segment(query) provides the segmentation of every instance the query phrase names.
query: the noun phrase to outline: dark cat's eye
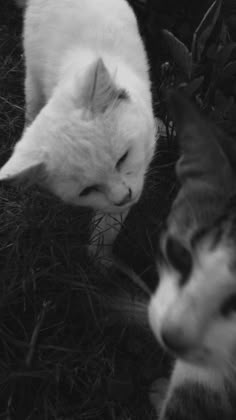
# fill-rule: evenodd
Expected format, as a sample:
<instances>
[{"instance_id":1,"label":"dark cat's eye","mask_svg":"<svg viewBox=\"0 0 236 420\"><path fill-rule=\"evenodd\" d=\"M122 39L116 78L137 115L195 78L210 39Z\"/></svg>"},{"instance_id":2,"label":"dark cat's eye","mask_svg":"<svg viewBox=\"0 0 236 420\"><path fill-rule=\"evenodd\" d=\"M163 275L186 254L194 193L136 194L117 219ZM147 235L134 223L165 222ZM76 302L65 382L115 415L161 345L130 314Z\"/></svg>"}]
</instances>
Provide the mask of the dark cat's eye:
<instances>
[{"instance_id":1,"label":"dark cat's eye","mask_svg":"<svg viewBox=\"0 0 236 420\"><path fill-rule=\"evenodd\" d=\"M129 151L127 150L118 161L116 165L116 168L119 169L120 169L120 168L127 158L128 156Z\"/></svg>"},{"instance_id":2,"label":"dark cat's eye","mask_svg":"<svg viewBox=\"0 0 236 420\"><path fill-rule=\"evenodd\" d=\"M192 267L192 257L190 251L178 240L173 237L169 236L166 242L165 253L169 263L171 264L174 269L178 271L181 275L181 282L183 285L186 281L191 271Z\"/></svg>"},{"instance_id":3,"label":"dark cat's eye","mask_svg":"<svg viewBox=\"0 0 236 420\"><path fill-rule=\"evenodd\" d=\"M221 312L223 316L229 316L230 314L234 312L236 313L236 294L233 294L225 300L221 307Z\"/></svg>"},{"instance_id":4,"label":"dark cat's eye","mask_svg":"<svg viewBox=\"0 0 236 420\"><path fill-rule=\"evenodd\" d=\"M118 97L119 100L127 100L128 98L128 93L123 89L122 88L119 92Z\"/></svg>"},{"instance_id":5,"label":"dark cat's eye","mask_svg":"<svg viewBox=\"0 0 236 420\"><path fill-rule=\"evenodd\" d=\"M99 190L99 187L96 185L92 185L94 186L90 186L85 188L81 191L80 196L83 197L87 196L91 193L100 191Z\"/></svg>"}]
</instances>

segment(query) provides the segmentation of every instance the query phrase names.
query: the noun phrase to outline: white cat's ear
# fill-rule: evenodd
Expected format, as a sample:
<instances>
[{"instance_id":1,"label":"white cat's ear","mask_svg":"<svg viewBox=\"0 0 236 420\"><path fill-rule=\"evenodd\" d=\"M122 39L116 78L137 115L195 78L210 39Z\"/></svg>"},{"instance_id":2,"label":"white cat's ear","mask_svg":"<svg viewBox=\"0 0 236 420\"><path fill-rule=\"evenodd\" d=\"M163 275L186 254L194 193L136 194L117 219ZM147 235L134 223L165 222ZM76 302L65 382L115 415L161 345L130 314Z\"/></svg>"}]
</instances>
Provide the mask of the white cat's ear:
<instances>
[{"instance_id":1,"label":"white cat's ear","mask_svg":"<svg viewBox=\"0 0 236 420\"><path fill-rule=\"evenodd\" d=\"M37 184L41 183L46 176L46 165L43 160L43 156L33 151L29 150L27 151L21 148L16 146L16 147L12 155L2 168L0 170L0 181L7 181L15 183L20 183L25 185L23 186L29 186L33 184Z\"/></svg>"},{"instance_id":2,"label":"white cat's ear","mask_svg":"<svg viewBox=\"0 0 236 420\"><path fill-rule=\"evenodd\" d=\"M94 114L98 113L102 113L106 111L109 107L115 103L120 100L127 99L127 95L125 91L117 87L103 61L100 57L92 67L88 73L87 82L85 85L85 96L84 94L85 106Z\"/></svg>"}]
</instances>

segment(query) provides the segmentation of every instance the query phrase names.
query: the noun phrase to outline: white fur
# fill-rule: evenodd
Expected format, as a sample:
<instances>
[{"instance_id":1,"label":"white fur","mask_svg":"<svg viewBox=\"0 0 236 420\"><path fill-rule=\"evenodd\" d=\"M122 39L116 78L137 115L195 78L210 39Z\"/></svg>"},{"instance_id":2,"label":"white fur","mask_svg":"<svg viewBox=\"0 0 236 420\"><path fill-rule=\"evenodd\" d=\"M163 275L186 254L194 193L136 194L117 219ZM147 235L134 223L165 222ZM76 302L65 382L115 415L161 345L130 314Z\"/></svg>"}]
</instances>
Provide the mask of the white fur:
<instances>
[{"instance_id":1,"label":"white fur","mask_svg":"<svg viewBox=\"0 0 236 420\"><path fill-rule=\"evenodd\" d=\"M136 19L130 7L125 0L56 0L29 0L26 7L24 33L24 43L26 70L25 92L26 96L26 121L30 127L26 129L11 158L0 171L0 180L31 177L32 182L44 182L50 190L67 202L77 205L90 207L105 213L123 213L139 199L143 187L145 174L153 154L155 142L155 125L152 108L149 76L146 54L138 30ZM79 196L85 187L99 186L99 192L95 191L84 197ZM115 165L128 150L128 157L118 170ZM128 99L113 100L120 91L127 92ZM128 195L131 189L133 197L123 206L118 206ZM32 168L37 168L32 179Z\"/></svg>"},{"instance_id":2,"label":"white fur","mask_svg":"<svg viewBox=\"0 0 236 420\"><path fill-rule=\"evenodd\" d=\"M173 388L175 388L188 382L197 383L202 384L209 388L213 390L218 390L224 387L224 383L222 380L222 375L218 372L213 369L204 367L195 366L185 362L181 361L177 361L175 365L171 379L170 388L168 392L172 392Z\"/></svg>"},{"instance_id":3,"label":"white fur","mask_svg":"<svg viewBox=\"0 0 236 420\"><path fill-rule=\"evenodd\" d=\"M228 400L224 382L220 373L212 369L204 367L195 366L181 361L177 361L174 368L171 378L171 381L168 387L168 390L165 396L164 401L162 401L160 419L165 418L164 414L167 406L169 403L171 406L171 399L174 389L180 387L187 385L191 389L192 384L196 385L197 384L202 385L206 390L206 392L212 391L218 393L221 399L221 401L225 406L225 410L227 411L229 407L229 402Z\"/></svg>"}]
</instances>

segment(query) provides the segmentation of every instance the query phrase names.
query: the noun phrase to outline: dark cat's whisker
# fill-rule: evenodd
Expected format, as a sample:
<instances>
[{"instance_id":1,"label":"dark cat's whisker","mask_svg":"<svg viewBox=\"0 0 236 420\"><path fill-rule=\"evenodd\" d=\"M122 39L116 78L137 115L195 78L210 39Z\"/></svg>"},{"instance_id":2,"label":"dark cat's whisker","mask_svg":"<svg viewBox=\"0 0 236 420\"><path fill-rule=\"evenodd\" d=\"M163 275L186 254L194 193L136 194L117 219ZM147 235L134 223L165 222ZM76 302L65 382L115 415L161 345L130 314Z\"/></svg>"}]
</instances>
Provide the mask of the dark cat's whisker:
<instances>
[{"instance_id":1,"label":"dark cat's whisker","mask_svg":"<svg viewBox=\"0 0 236 420\"><path fill-rule=\"evenodd\" d=\"M236 376L236 364L231 360L227 357L225 357L223 361L223 363L226 367L227 373L226 371L227 376L227 380L228 379L232 381L235 382Z\"/></svg>"},{"instance_id":2,"label":"dark cat's whisker","mask_svg":"<svg viewBox=\"0 0 236 420\"><path fill-rule=\"evenodd\" d=\"M123 274L128 277L129 281L130 280L149 297L151 295L151 291L138 275L130 268L122 262L116 258L113 262L115 268L116 268Z\"/></svg>"},{"instance_id":3,"label":"dark cat's whisker","mask_svg":"<svg viewBox=\"0 0 236 420\"><path fill-rule=\"evenodd\" d=\"M148 328L147 305L147 303L141 301L136 298L131 298L131 296L122 296L115 299L111 306L112 311L116 311L120 314L120 318L125 320L125 322L140 326L144 328Z\"/></svg>"}]
</instances>

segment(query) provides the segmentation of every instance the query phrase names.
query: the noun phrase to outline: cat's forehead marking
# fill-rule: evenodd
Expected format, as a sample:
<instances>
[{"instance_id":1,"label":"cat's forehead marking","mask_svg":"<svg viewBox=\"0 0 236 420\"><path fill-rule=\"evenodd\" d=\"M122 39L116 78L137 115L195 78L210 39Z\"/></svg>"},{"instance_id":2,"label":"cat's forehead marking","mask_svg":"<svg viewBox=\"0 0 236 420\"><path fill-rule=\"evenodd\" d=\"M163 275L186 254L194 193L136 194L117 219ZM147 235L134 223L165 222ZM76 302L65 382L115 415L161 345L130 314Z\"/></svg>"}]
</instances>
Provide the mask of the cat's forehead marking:
<instances>
[{"instance_id":1,"label":"cat's forehead marking","mask_svg":"<svg viewBox=\"0 0 236 420\"><path fill-rule=\"evenodd\" d=\"M207 282L209 278L209 280L215 283L217 281L221 284L222 279L228 277L231 258L230 252L229 248L221 244L216 247L212 248L211 243L206 241L197 251L195 257L195 261L193 275L194 276L198 277L198 273L205 275Z\"/></svg>"},{"instance_id":2,"label":"cat's forehead marking","mask_svg":"<svg viewBox=\"0 0 236 420\"><path fill-rule=\"evenodd\" d=\"M187 280L182 286L181 282L181 273L178 273L170 264L160 263L159 269L161 281L167 282L165 280L172 278L171 282L181 291L180 301L185 296L192 297L196 302L199 301L200 308L209 298L211 303L212 302L216 304L222 300L224 296L228 295L230 291L234 292L236 288L235 269L236 261L234 249L235 249L229 241L221 242L217 244L213 242L210 235L200 239L201 240L196 245L195 249L192 249L192 256L193 264L192 269L188 276Z\"/></svg>"},{"instance_id":3,"label":"cat's forehead marking","mask_svg":"<svg viewBox=\"0 0 236 420\"><path fill-rule=\"evenodd\" d=\"M178 272L173 271L171 267L162 267L160 274L161 281L153 300L157 299L155 311L159 308L157 313L162 313L161 317L167 317L173 320L177 324L188 326L195 329L197 334L199 330L203 331L212 315L219 312L219 308L223 300L228 297L230 293L235 293L236 287L235 277L229 265L231 257L227 247L219 247L212 251L206 245L194 258L194 267L187 283L181 288L178 280L180 279Z\"/></svg>"},{"instance_id":4,"label":"cat's forehead marking","mask_svg":"<svg viewBox=\"0 0 236 420\"><path fill-rule=\"evenodd\" d=\"M206 228L198 229L198 231L194 233L191 239L190 244L194 256L195 253L200 254L206 252L209 254L218 249L225 249L227 254L230 259L228 262L232 267L232 263L236 264L236 258L234 258L234 249L236 249L236 223L235 211L225 211L225 213L213 223L213 225Z\"/></svg>"}]
</instances>

